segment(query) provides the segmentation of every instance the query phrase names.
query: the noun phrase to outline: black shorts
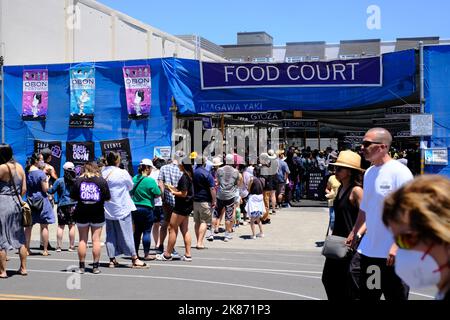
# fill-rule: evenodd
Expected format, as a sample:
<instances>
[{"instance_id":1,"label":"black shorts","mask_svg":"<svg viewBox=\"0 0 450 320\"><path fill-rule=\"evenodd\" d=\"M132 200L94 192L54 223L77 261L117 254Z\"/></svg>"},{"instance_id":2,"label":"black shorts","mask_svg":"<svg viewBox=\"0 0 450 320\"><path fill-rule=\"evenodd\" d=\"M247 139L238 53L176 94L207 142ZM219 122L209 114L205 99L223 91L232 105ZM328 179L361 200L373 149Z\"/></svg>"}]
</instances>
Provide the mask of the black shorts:
<instances>
[{"instance_id":1,"label":"black shorts","mask_svg":"<svg viewBox=\"0 0 450 320\"><path fill-rule=\"evenodd\" d=\"M275 191L277 190L278 180L277 182L277 177L276 175L273 175L269 176L264 176L265 182L264 191Z\"/></svg>"},{"instance_id":2,"label":"black shorts","mask_svg":"<svg viewBox=\"0 0 450 320\"><path fill-rule=\"evenodd\" d=\"M233 213L235 208L236 198L231 198L233 199L225 200L217 199L217 209L214 214L215 214L215 218L220 218L220 214L225 207L225 221L232 221L233 219Z\"/></svg>"},{"instance_id":3,"label":"black shorts","mask_svg":"<svg viewBox=\"0 0 450 320\"><path fill-rule=\"evenodd\" d=\"M158 223L162 221L164 221L164 211L162 206L155 206L153 210L154 212L154 223Z\"/></svg>"},{"instance_id":4,"label":"black shorts","mask_svg":"<svg viewBox=\"0 0 450 320\"><path fill-rule=\"evenodd\" d=\"M76 206L74 205L69 205L65 206L58 206L57 210L58 224L59 225L61 226L66 225L74 225L75 223L75 210Z\"/></svg>"}]
</instances>

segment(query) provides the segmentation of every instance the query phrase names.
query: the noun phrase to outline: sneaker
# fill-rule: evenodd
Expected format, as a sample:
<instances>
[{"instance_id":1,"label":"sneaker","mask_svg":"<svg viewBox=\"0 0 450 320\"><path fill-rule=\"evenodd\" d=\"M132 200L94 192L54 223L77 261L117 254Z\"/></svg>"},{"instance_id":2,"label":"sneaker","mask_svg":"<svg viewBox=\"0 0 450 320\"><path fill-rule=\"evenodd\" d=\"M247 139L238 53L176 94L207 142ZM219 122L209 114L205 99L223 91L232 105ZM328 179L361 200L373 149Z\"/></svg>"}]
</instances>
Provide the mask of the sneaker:
<instances>
[{"instance_id":1,"label":"sneaker","mask_svg":"<svg viewBox=\"0 0 450 320\"><path fill-rule=\"evenodd\" d=\"M174 249L173 249L172 253L171 257L172 255L172 259L176 260L180 260L181 259L181 255Z\"/></svg>"},{"instance_id":2,"label":"sneaker","mask_svg":"<svg viewBox=\"0 0 450 320\"><path fill-rule=\"evenodd\" d=\"M75 247L69 247L68 251L70 252L74 252L75 251Z\"/></svg>"},{"instance_id":3,"label":"sneaker","mask_svg":"<svg viewBox=\"0 0 450 320\"><path fill-rule=\"evenodd\" d=\"M99 262L95 263L93 263L93 274L98 274L102 272L99 270Z\"/></svg>"},{"instance_id":4,"label":"sneaker","mask_svg":"<svg viewBox=\"0 0 450 320\"><path fill-rule=\"evenodd\" d=\"M212 234L206 238L208 239L206 240L210 241L214 241L214 237Z\"/></svg>"},{"instance_id":5,"label":"sneaker","mask_svg":"<svg viewBox=\"0 0 450 320\"><path fill-rule=\"evenodd\" d=\"M164 254L157 254L156 256L156 260L161 261L169 261L173 259L173 257L172 256L168 257L165 257Z\"/></svg>"},{"instance_id":6,"label":"sneaker","mask_svg":"<svg viewBox=\"0 0 450 320\"><path fill-rule=\"evenodd\" d=\"M227 241L232 240L232 237L229 233L225 232L224 238L224 242L229 242Z\"/></svg>"},{"instance_id":7,"label":"sneaker","mask_svg":"<svg viewBox=\"0 0 450 320\"><path fill-rule=\"evenodd\" d=\"M276 215L276 211L274 210L272 210L271 214L274 215Z\"/></svg>"},{"instance_id":8,"label":"sneaker","mask_svg":"<svg viewBox=\"0 0 450 320\"><path fill-rule=\"evenodd\" d=\"M184 255L181 259L182 261L191 262L192 262L192 257Z\"/></svg>"},{"instance_id":9,"label":"sneaker","mask_svg":"<svg viewBox=\"0 0 450 320\"><path fill-rule=\"evenodd\" d=\"M79 262L79 272L80 274L84 274L85 272L85 262Z\"/></svg>"},{"instance_id":10,"label":"sneaker","mask_svg":"<svg viewBox=\"0 0 450 320\"><path fill-rule=\"evenodd\" d=\"M214 231L215 234L218 234L219 232L218 228L217 230L216 228Z\"/></svg>"},{"instance_id":11,"label":"sneaker","mask_svg":"<svg viewBox=\"0 0 450 320\"><path fill-rule=\"evenodd\" d=\"M258 233L257 235L256 233L256 237L260 238L264 238L264 234L262 233Z\"/></svg>"},{"instance_id":12,"label":"sneaker","mask_svg":"<svg viewBox=\"0 0 450 320\"><path fill-rule=\"evenodd\" d=\"M252 239L256 239L256 236L254 235L250 238Z\"/></svg>"},{"instance_id":13,"label":"sneaker","mask_svg":"<svg viewBox=\"0 0 450 320\"><path fill-rule=\"evenodd\" d=\"M56 250L56 252L61 252L62 250L59 246Z\"/></svg>"},{"instance_id":14,"label":"sneaker","mask_svg":"<svg viewBox=\"0 0 450 320\"><path fill-rule=\"evenodd\" d=\"M271 224L271 223L270 219L267 219L260 222L263 224Z\"/></svg>"},{"instance_id":15,"label":"sneaker","mask_svg":"<svg viewBox=\"0 0 450 320\"><path fill-rule=\"evenodd\" d=\"M156 250L157 253L159 254L163 254L164 252L164 245L160 245Z\"/></svg>"}]
</instances>

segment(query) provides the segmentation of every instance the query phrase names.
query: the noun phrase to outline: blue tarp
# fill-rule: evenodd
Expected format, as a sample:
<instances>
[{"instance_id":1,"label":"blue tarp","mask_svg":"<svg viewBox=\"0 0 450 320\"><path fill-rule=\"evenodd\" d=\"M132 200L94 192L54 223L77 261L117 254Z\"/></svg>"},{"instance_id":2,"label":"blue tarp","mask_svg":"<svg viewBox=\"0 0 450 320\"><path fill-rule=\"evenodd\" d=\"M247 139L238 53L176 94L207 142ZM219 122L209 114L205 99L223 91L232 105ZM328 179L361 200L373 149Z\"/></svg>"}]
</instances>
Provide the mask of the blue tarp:
<instances>
[{"instance_id":1,"label":"blue tarp","mask_svg":"<svg viewBox=\"0 0 450 320\"><path fill-rule=\"evenodd\" d=\"M173 62L169 59L150 59L142 60L91 63L96 67L96 87L95 128L89 129L69 128L70 99L69 80L69 68L78 64L69 64L39 65L27 66L4 66L5 102L5 141L12 145L16 158L20 163L24 164L27 156L33 152L33 143L35 139L47 141L62 141L63 153L62 164L65 160L65 141L95 141L95 157L101 156L100 141L129 138L132 151L133 163L135 167L142 158L152 158L154 146L171 146L172 115L169 110L171 103L171 96L166 73L167 65ZM152 81L152 103L150 117L146 120L129 120L127 111L124 84L122 73L122 66L143 65L150 64ZM32 69L47 68L49 72L49 106L47 118L45 122L22 121L22 75L23 69Z\"/></svg>"},{"instance_id":2,"label":"blue tarp","mask_svg":"<svg viewBox=\"0 0 450 320\"><path fill-rule=\"evenodd\" d=\"M425 113L429 113L433 114L434 123L433 124L433 136L427 139L429 143L428 148L450 148L450 82L450 45L444 45L440 46L424 46L424 74L425 80L424 84L425 104ZM450 166L440 166L434 165L425 167L426 173L438 173L450 177Z\"/></svg>"},{"instance_id":3,"label":"blue tarp","mask_svg":"<svg viewBox=\"0 0 450 320\"><path fill-rule=\"evenodd\" d=\"M416 92L416 67L414 49L382 55L383 69L383 85L379 87L293 87L271 88L245 88L206 90L201 91L200 66L199 61L180 59L175 59L173 64L168 65L170 69L169 77L173 77L170 82L172 90L181 114L242 112L276 110L333 110L355 108L381 103L411 96Z\"/></svg>"}]
</instances>

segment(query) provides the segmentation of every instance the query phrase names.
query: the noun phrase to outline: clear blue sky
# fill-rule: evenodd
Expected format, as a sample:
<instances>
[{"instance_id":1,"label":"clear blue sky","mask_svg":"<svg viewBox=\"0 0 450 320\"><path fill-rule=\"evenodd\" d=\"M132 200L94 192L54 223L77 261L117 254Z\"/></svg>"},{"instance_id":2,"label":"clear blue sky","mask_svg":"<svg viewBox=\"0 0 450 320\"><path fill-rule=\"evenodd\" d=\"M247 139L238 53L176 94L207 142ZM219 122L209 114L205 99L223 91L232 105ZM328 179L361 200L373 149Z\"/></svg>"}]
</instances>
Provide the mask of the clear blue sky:
<instances>
[{"instance_id":1,"label":"clear blue sky","mask_svg":"<svg viewBox=\"0 0 450 320\"><path fill-rule=\"evenodd\" d=\"M287 42L314 41L338 42L342 40L379 38L385 41L394 40L398 37L431 36L439 36L443 39L450 39L450 0L444 0L283 0L277 1L263 0L138 0L99 0L99 2L171 34L198 34L218 44L236 44L236 32L265 31L273 37L275 45L282 45ZM370 15L366 12L369 5L376 5L380 8L381 18L381 29L369 30L365 24Z\"/></svg>"}]
</instances>

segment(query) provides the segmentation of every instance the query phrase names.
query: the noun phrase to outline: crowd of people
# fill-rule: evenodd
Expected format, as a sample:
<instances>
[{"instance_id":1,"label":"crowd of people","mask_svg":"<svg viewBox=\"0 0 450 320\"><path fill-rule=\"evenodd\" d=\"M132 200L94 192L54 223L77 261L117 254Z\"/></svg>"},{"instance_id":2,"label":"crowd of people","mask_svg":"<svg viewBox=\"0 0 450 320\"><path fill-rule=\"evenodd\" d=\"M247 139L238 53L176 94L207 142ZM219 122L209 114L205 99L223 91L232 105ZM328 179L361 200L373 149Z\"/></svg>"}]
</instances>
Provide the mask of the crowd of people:
<instances>
[{"instance_id":1,"label":"crowd of people","mask_svg":"<svg viewBox=\"0 0 450 320\"><path fill-rule=\"evenodd\" d=\"M264 238L264 225L269 224L276 213L302 186L304 174L313 167L326 171L327 178L324 193L329 201L330 213L329 229L332 235L343 237L350 253L343 259L326 259L321 279L329 300L355 299L380 300L382 293L387 300L407 300L410 288L436 284L439 292L438 298L448 300L450 283L450 181L442 176L422 176L415 179L406 165L391 156L392 135L384 128L373 128L367 132L358 152L343 150L338 153L329 148L323 153L310 152L306 148L301 156L294 148L279 151L270 150L259 155L257 164L247 164L235 153L209 159L197 152L186 154L177 151L172 159L167 161L159 158L141 160L137 175L133 177L121 167L120 154L110 152L96 162L86 163L79 177L75 172L73 163L65 162L63 177L59 178L50 163L49 149L31 156L25 168L15 161L11 147L4 143L0 147L0 278L6 278L7 251L18 249L20 257L19 275L27 275L26 263L28 255L32 254L30 244L33 225L40 225L41 247L43 257L49 255L48 225L56 222L52 201L57 200L57 236L56 251L62 251L62 236L66 225L69 229L69 251L75 251L75 224L78 229L79 273L85 273L89 233L92 240L93 274L100 274L101 232L106 228L106 247L110 269L120 265L116 258L121 255L131 257L132 268L148 268L146 261L192 260L192 241L188 218L193 217L197 250L206 249L205 241L232 241L235 227L242 223L249 226L249 239ZM31 208L33 224L25 227L22 222L22 199L23 195ZM174 249L179 230L183 237L185 253L181 255ZM380 281L372 286L368 285L374 267L379 271ZM152 238L157 255L150 254ZM143 256L139 255L142 242ZM220 228L223 218L225 229ZM223 231L223 237L216 236Z\"/></svg>"}]
</instances>

